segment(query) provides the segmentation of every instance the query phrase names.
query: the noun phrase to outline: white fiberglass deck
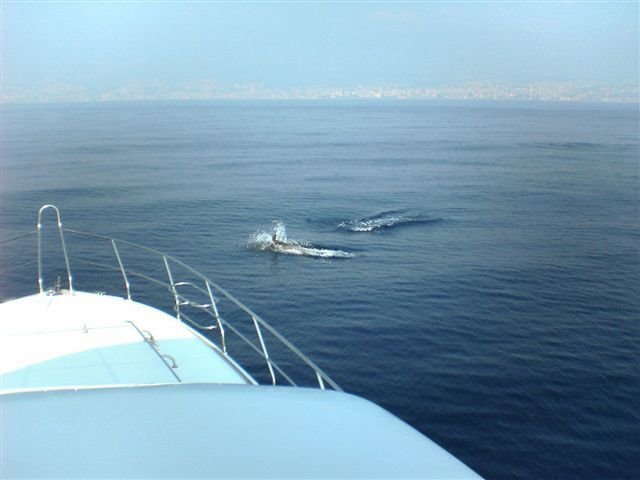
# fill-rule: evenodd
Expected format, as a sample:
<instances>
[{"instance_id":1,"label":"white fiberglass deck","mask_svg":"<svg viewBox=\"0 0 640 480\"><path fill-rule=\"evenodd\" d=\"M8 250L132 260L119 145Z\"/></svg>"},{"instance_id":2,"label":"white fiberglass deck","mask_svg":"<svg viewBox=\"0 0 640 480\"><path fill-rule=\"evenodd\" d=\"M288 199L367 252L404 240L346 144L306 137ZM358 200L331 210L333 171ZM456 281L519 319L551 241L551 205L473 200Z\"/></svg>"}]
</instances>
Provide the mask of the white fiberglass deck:
<instances>
[{"instance_id":1,"label":"white fiberglass deck","mask_svg":"<svg viewBox=\"0 0 640 480\"><path fill-rule=\"evenodd\" d=\"M279 478L283 479L332 478L380 478L479 479L475 473L443 449L389 413L368 401L341 392L302 388L242 385L181 384L122 388L75 389L12 393L0 396L5 419L0 434L0 478Z\"/></svg>"},{"instance_id":2,"label":"white fiberglass deck","mask_svg":"<svg viewBox=\"0 0 640 480\"><path fill-rule=\"evenodd\" d=\"M133 301L111 296L78 292L70 293L57 294L37 294L0 304L0 388L4 391L79 386L159 384L187 382L250 383L249 377L202 337L176 319L156 309Z\"/></svg>"}]
</instances>

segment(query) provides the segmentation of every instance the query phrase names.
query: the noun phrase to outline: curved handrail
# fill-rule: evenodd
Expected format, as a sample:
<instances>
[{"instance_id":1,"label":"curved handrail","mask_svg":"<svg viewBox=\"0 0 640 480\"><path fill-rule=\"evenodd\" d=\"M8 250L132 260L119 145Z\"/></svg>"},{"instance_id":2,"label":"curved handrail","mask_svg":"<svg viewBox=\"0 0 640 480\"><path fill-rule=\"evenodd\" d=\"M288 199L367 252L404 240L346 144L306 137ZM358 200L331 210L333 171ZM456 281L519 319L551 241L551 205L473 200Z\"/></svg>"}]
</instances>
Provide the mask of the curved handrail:
<instances>
[{"instance_id":1,"label":"curved handrail","mask_svg":"<svg viewBox=\"0 0 640 480\"><path fill-rule=\"evenodd\" d=\"M78 230L63 228L58 209L52 205L44 205L38 213L38 226L37 231L0 241L3 244L37 234L38 240L38 284L40 292L44 293L41 256L41 213L48 208L53 208L56 213L69 283L69 291L72 292L72 278L69 260L63 233L103 240L110 243L115 254L117 266L112 266L90 261L84 262L120 272L124 280L127 299L131 300L131 293L129 276L143 278L169 290L174 298L174 308L177 319L187 322L200 330L217 329L220 333L222 353L227 356L227 344L225 334L225 327L236 335L265 361L273 385L277 383L276 373L290 384L296 387L296 384L270 356L263 334L263 330L270 334L304 364L314 372L319 388L325 389L327 385L338 391L342 390L326 373L267 322L231 294L204 275L180 260L159 250L132 242ZM124 245L150 253L162 259L166 269L168 283L148 275L126 268L118 249L117 245ZM216 304L220 298L224 298L246 315L253 326L258 340L257 346L227 320L221 316ZM196 308L210 316L215 322L216 326L202 325L180 310L181 305ZM181 267L205 283L203 288L191 282L175 281L169 264ZM178 292L177 287L187 285L208 298L209 302L194 302L187 299L183 293Z\"/></svg>"},{"instance_id":2,"label":"curved handrail","mask_svg":"<svg viewBox=\"0 0 640 480\"><path fill-rule=\"evenodd\" d=\"M107 240L115 240L117 243L141 249L167 259L179 265L204 281L209 283L219 293L251 317L255 317L258 323L265 328L296 355L305 361L311 368L320 373L323 379L333 388L341 391L340 387L324 372L312 361L278 332L269 324L258 315L237 299L233 295L205 276L180 260L159 250L129 241L81 231L65 228L64 231L70 233Z\"/></svg>"}]
</instances>

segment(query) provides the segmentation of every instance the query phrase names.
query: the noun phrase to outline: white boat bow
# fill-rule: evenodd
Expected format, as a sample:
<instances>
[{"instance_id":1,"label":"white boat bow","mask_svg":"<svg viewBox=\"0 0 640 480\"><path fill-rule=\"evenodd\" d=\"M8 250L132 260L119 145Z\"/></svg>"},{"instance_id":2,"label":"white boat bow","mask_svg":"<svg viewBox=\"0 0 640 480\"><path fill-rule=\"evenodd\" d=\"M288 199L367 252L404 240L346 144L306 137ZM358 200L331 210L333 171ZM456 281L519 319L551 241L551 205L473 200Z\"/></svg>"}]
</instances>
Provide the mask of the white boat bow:
<instances>
[{"instance_id":1,"label":"white boat bow","mask_svg":"<svg viewBox=\"0 0 640 480\"><path fill-rule=\"evenodd\" d=\"M259 316L205 276L171 256L137 244L63 228L57 208L45 205L39 212L36 232L2 242L3 277L15 267L7 264L7 246L33 238L37 239L37 292L0 304L0 408L2 419L0 434L0 478L139 478L143 477L198 478L399 478L466 479L481 478L452 455L401 420L371 402L343 392L329 376ZM45 289L45 271L51 265L43 258L42 213L54 209L67 280ZM72 276L72 265L95 270L92 281L110 281L109 294L87 290L76 289L82 282ZM123 250L149 256L141 261L124 262ZM286 372L273 353L287 353ZM113 264L104 263L107 256L96 253L108 247ZM67 252L66 236L73 236L76 241ZM16 267L32 270L34 262L29 261Z\"/></svg>"}]
</instances>

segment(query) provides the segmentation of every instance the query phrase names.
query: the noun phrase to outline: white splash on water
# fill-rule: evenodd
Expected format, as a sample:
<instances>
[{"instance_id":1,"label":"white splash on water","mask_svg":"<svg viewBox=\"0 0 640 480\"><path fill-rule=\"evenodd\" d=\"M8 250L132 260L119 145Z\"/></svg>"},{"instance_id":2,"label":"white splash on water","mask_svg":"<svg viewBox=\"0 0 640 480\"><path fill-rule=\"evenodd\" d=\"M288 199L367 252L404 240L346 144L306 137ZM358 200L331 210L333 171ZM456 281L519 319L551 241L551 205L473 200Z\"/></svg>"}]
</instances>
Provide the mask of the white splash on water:
<instances>
[{"instance_id":1,"label":"white splash on water","mask_svg":"<svg viewBox=\"0 0 640 480\"><path fill-rule=\"evenodd\" d=\"M346 258L353 257L353 254L346 251L323 248L304 242L299 242L287 237L286 229L284 223L280 221L273 221L269 231L259 230L250 236L247 247L254 250L264 251L269 250L277 253L306 256L320 258Z\"/></svg>"}]
</instances>

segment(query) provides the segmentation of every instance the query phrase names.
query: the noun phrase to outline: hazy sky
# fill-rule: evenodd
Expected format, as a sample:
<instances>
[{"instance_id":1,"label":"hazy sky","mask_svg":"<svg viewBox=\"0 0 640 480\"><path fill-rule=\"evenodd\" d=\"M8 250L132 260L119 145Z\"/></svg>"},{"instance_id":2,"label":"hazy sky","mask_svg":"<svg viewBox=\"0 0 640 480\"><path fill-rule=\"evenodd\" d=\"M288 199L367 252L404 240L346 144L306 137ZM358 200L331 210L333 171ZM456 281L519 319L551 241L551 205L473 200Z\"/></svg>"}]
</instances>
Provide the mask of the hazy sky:
<instances>
[{"instance_id":1,"label":"hazy sky","mask_svg":"<svg viewBox=\"0 0 640 480\"><path fill-rule=\"evenodd\" d=\"M225 85L254 83L273 88L320 86L427 86L480 81L518 83L545 81L573 81L609 84L634 84L638 82L639 2L418 2L308 3L144 2L2 2L2 88L33 88L53 81L81 86L92 92L115 88L133 82L158 83L171 87L206 80Z\"/></svg>"}]
</instances>

